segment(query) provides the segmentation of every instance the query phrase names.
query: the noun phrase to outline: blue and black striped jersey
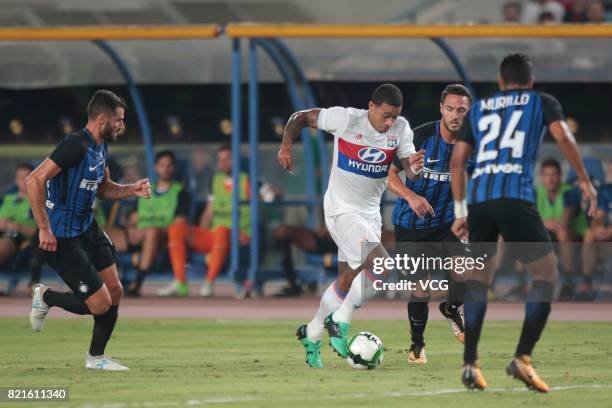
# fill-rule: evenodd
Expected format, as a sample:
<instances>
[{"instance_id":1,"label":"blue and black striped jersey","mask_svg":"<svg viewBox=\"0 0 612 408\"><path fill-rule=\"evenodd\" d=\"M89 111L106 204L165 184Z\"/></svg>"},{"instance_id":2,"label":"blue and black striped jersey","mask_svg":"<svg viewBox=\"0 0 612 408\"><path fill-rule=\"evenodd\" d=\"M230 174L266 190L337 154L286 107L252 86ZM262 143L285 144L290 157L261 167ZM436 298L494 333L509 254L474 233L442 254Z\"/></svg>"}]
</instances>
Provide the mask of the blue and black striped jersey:
<instances>
[{"instance_id":1,"label":"blue and black striped jersey","mask_svg":"<svg viewBox=\"0 0 612 408\"><path fill-rule=\"evenodd\" d=\"M92 209L98 188L104 178L107 155L107 147L105 143L98 145L88 130L84 129L79 132L66 136L49 156L62 170L59 174L47 182L47 198L45 204L51 227L55 236L62 238L75 237L84 233L93 221L94 216Z\"/></svg>"},{"instance_id":2,"label":"blue and black striped jersey","mask_svg":"<svg viewBox=\"0 0 612 408\"><path fill-rule=\"evenodd\" d=\"M406 187L426 199L435 211L435 216L428 215L420 218L416 215L404 199L398 198L395 205L392 217L393 224L409 230L436 228L452 222L454 218L454 206L451 188L450 163L454 145L446 142L440 133L441 121L435 121L418 126L413 129L414 135L414 145L417 150L425 149L425 161L422 176L415 180L406 179ZM393 164L402 171L403 167L399 159L395 158Z\"/></svg>"},{"instance_id":3,"label":"blue and black striped jersey","mask_svg":"<svg viewBox=\"0 0 612 408\"><path fill-rule=\"evenodd\" d=\"M514 89L500 92L489 98L476 100L459 134L459 139L472 145L475 151L475 167L468 184L467 199L470 204L502 198L512 198L532 202L536 201L533 186L534 166L542 139L551 122L564 119L561 105L553 96L529 89Z\"/></svg>"}]
</instances>

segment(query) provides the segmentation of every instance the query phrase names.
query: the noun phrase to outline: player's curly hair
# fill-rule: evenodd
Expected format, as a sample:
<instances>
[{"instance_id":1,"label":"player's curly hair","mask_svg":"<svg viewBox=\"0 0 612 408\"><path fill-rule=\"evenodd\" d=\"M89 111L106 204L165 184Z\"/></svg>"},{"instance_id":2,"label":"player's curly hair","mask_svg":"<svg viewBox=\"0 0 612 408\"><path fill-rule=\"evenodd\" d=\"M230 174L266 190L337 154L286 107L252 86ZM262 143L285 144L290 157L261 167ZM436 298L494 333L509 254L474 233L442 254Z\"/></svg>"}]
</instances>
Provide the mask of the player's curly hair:
<instances>
[{"instance_id":1,"label":"player's curly hair","mask_svg":"<svg viewBox=\"0 0 612 408\"><path fill-rule=\"evenodd\" d=\"M390 83L386 83L381 85L376 88L372 95L371 99L375 105L379 106L384 103L396 107L401 107L403 104L403 96L401 90L396 86Z\"/></svg>"}]
</instances>

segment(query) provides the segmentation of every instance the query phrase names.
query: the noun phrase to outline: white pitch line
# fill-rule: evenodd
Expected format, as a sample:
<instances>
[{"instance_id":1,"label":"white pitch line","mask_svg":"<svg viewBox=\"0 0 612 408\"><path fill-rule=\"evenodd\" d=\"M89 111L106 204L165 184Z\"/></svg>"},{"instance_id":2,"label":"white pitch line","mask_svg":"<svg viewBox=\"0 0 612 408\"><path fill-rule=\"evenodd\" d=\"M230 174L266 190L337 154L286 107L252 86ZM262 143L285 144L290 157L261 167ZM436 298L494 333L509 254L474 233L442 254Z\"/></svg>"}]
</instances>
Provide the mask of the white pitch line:
<instances>
[{"instance_id":1,"label":"white pitch line","mask_svg":"<svg viewBox=\"0 0 612 408\"><path fill-rule=\"evenodd\" d=\"M456 388L454 389L447 389L433 390L400 395L392 393L382 395L386 396L436 396L454 394L463 393L467 392L465 388ZM594 384L590 385L579 385L557 386L550 387L550 391L561 391L577 389L612 389L612 384ZM518 392L534 392L524 387L518 388L487 388L485 392L509 393Z\"/></svg>"},{"instance_id":2,"label":"white pitch line","mask_svg":"<svg viewBox=\"0 0 612 408\"><path fill-rule=\"evenodd\" d=\"M177 406L179 407L234 403L239 402L264 401L265 399L260 397L238 396L197 399L191 399L179 401L149 401L122 403L123 402L95 404L87 404L77 405L76 408L152 408ZM379 394L378 397L398 398L407 397L427 397L469 393L465 388L454 388L450 389L444 389L414 392L410 393L394 392ZM297 396L279 397L278 400L296 400L339 399L373 397L377 397L377 395L363 393L351 394L329 395L309 397L310 396ZM554 386L550 388L551 392L582 389L612 389L612 384L596 384L586 385L579 385ZM493 392L500 393L533 392L524 387L519 388L487 388L484 394Z\"/></svg>"},{"instance_id":3,"label":"white pitch line","mask_svg":"<svg viewBox=\"0 0 612 408\"><path fill-rule=\"evenodd\" d=\"M242 396L238 396L236 397L222 397L199 399L193 399L178 401L148 401L123 403L121 402L113 403L91 404L89 403L76 406L78 408L149 408L175 406L190 406L214 404L221 404L238 402L253 401L261 400L261 398Z\"/></svg>"}]
</instances>

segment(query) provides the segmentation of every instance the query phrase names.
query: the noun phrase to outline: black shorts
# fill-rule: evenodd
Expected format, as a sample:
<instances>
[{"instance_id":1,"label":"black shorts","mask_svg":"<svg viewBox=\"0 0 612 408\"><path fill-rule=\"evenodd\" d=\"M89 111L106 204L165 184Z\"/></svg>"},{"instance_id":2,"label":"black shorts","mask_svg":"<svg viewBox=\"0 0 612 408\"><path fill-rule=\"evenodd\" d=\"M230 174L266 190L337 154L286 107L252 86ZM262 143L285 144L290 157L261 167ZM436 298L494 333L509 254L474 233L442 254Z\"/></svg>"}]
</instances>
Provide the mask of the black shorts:
<instances>
[{"instance_id":1,"label":"black shorts","mask_svg":"<svg viewBox=\"0 0 612 408\"><path fill-rule=\"evenodd\" d=\"M98 226L95 219L83 235L71 238L57 238L57 250L53 252L45 252L48 264L54 269L77 296L86 299L100 289L103 283L98 273L116 263L116 249L106 234Z\"/></svg>"},{"instance_id":2,"label":"black shorts","mask_svg":"<svg viewBox=\"0 0 612 408\"><path fill-rule=\"evenodd\" d=\"M467 246L461 243L461 241L452 233L451 228L452 224L447 224L436 228L420 229L411 230L397 225L394 226L395 238L395 243L423 243L423 246L414 246L414 250L419 254L423 253L428 256L457 256L466 255Z\"/></svg>"},{"instance_id":3,"label":"black shorts","mask_svg":"<svg viewBox=\"0 0 612 408\"><path fill-rule=\"evenodd\" d=\"M470 256L469 247L461 242L451 231L451 224L447 224L436 228L416 230L407 229L397 225L394 226L396 251L405 252L414 257L420 257L418 256L444 258L458 256ZM410 275L409 280L417 280L426 278L428 274L426 270L421 270ZM447 280L451 278L448 272L444 271Z\"/></svg>"},{"instance_id":4,"label":"black shorts","mask_svg":"<svg viewBox=\"0 0 612 408\"><path fill-rule=\"evenodd\" d=\"M533 203L517 199L503 198L469 205L468 219L469 235L470 241L473 245L477 243L496 243L500 234L506 243L513 243L511 249L522 262L530 262L545 256L553 250L550 235L545 226L536 207ZM491 255L495 253L496 245L487 245L486 252Z\"/></svg>"}]
</instances>

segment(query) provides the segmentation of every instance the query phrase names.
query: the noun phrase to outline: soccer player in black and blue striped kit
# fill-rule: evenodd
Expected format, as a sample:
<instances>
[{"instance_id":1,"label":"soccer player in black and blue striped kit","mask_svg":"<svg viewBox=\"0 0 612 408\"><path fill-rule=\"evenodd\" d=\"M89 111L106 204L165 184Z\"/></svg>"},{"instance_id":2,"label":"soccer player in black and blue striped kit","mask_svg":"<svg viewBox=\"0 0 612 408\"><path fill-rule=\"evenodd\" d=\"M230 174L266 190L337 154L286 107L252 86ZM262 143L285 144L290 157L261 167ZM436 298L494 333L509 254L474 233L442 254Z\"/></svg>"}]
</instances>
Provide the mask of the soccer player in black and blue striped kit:
<instances>
[{"instance_id":1,"label":"soccer player in black and blue striped kit","mask_svg":"<svg viewBox=\"0 0 612 408\"><path fill-rule=\"evenodd\" d=\"M465 255L465 247L451 231L451 226L454 219L453 204L450 181L450 161L459 130L471 106L471 96L469 90L461 84L450 84L443 90L440 100L441 119L421 125L413 129L415 149L424 150L426 159L421 176L413 181L407 178L404 185L398 174L403 168L399 160L395 160L389 172L388 189L398 196L392 217L396 243L411 243L412 248L419 247L418 253L424 253L428 256L445 256ZM408 355L408 362L418 364L428 363L425 351L424 333L428 318L428 309L429 293L417 285L416 290L412 291L407 308L411 334L411 344ZM446 273L449 278L449 291L447 300L439 304L440 311L449 322L457 340L463 343L464 331L463 319L459 308L462 303L465 284L454 279L452 273ZM410 278L415 281L426 278L427 271L421 271Z\"/></svg>"},{"instance_id":2,"label":"soccer player in black and blue striped kit","mask_svg":"<svg viewBox=\"0 0 612 408\"><path fill-rule=\"evenodd\" d=\"M533 170L543 136L548 131L559 146L562 153L576 171L584 199L590 201L590 215L596 211L597 195L585 169L574 138L565 120L560 104L553 96L533 90L534 77L532 63L526 55L517 53L506 56L501 63L498 83L501 91L489 98L476 100L462 128L451 161L451 172L455 219L452 230L462 240L469 240L476 252L478 247L493 251L499 235L508 243L519 245L519 256L533 279L527 298L522 332L514 356L506 369L507 374L523 382L528 388L546 393L550 388L536 373L531 362L532 351L543 330L550 312L554 286L557 275L557 264L548 233L534 203ZM474 270L467 281L464 307L465 323L464 365L462 373L462 382L470 389L485 389L487 385L480 369L477 348L485 313L490 271L486 262L483 270ZM476 152L476 165L466 187L465 166L472 152Z\"/></svg>"},{"instance_id":3,"label":"soccer player in black and blue striped kit","mask_svg":"<svg viewBox=\"0 0 612 408\"><path fill-rule=\"evenodd\" d=\"M108 90L100 90L93 94L87 107L88 121L85 128L64 138L50 155L26 179L27 191L33 214L39 229L38 245L45 253L47 261L73 292L58 292L39 284L34 287L30 320L33 330L40 331L50 307L56 306L74 314L93 315L94 324L90 348L85 361L85 369L115 371L124 371L128 368L104 354L106 345L112 334L117 319L122 290L117 271L115 247L108 237L97 224L93 215L92 207L96 198L117 200L133 196L151 197L148 178L129 185L119 185L110 180L107 162L107 143L114 142L124 127L125 101Z\"/></svg>"}]
</instances>

